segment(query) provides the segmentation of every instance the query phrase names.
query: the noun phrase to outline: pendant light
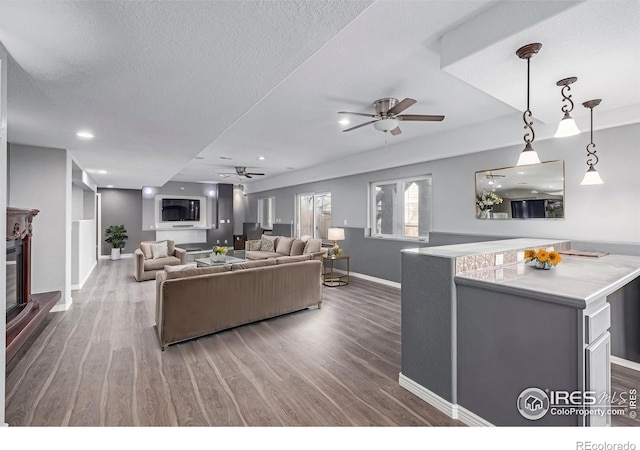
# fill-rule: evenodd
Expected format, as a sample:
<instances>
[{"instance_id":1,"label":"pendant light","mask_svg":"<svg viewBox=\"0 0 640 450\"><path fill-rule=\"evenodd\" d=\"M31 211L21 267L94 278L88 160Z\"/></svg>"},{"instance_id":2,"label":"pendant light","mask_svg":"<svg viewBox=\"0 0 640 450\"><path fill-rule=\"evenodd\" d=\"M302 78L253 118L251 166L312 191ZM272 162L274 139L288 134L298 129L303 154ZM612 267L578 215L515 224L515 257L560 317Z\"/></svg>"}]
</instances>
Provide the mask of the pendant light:
<instances>
[{"instance_id":1,"label":"pendant light","mask_svg":"<svg viewBox=\"0 0 640 450\"><path fill-rule=\"evenodd\" d=\"M591 118L590 123L591 127L590 136L590 142L586 148L588 157L586 162L589 167L580 185L588 185L603 184L603 181L594 166L598 163L598 158L596 154L595 145L593 142L593 108L599 105L602 99L593 99L583 103L583 106L590 109Z\"/></svg>"},{"instance_id":2,"label":"pendant light","mask_svg":"<svg viewBox=\"0 0 640 450\"><path fill-rule=\"evenodd\" d=\"M576 135L580 133L580 131L570 113L573 109L574 105L571 99L572 95L568 94L570 90L570 84L574 83L577 79L577 77L570 77L557 81L556 86L562 86L561 93L563 97L563 102L566 102L561 109L564 115L559 124L554 137L564 137Z\"/></svg>"},{"instance_id":3,"label":"pendant light","mask_svg":"<svg viewBox=\"0 0 640 450\"><path fill-rule=\"evenodd\" d=\"M530 73L530 58L537 54L543 44L537 43L531 43L519 48L516 52L516 54L519 58L527 60L527 109L523 114L524 128L528 130L523 137L524 141L526 145L521 154L516 165L518 166L525 165L536 164L540 163L539 157L531 144L535 138L535 134L533 128L533 122L530 120L532 116L529 103L530 103L529 83Z\"/></svg>"}]
</instances>

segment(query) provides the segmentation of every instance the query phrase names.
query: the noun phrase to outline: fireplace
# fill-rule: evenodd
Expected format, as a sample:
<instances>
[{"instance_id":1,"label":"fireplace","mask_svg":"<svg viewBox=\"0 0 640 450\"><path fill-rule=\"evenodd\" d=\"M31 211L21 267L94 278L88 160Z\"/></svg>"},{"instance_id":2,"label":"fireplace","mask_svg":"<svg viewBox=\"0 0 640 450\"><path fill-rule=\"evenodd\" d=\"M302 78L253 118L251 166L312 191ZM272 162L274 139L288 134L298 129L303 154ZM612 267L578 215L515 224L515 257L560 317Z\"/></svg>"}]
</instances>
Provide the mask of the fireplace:
<instances>
[{"instance_id":1,"label":"fireplace","mask_svg":"<svg viewBox=\"0 0 640 450\"><path fill-rule=\"evenodd\" d=\"M31 295L31 252L32 220L40 212L36 209L29 210L7 207L6 296L6 363L10 361L33 333L44 319L53 306L60 300L62 294L58 291Z\"/></svg>"}]
</instances>

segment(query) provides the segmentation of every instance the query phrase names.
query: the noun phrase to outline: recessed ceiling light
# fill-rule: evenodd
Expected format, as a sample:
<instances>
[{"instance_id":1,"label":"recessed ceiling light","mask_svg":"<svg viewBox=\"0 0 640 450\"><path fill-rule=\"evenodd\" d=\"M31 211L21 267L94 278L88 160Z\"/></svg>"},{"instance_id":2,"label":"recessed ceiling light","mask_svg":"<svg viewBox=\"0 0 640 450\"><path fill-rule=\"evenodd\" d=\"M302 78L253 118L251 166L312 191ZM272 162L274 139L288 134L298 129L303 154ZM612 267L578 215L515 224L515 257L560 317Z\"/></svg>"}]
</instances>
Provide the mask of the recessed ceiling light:
<instances>
[{"instance_id":1,"label":"recessed ceiling light","mask_svg":"<svg viewBox=\"0 0 640 450\"><path fill-rule=\"evenodd\" d=\"M204 157L200 156L196 156L195 159L201 160L205 159Z\"/></svg>"},{"instance_id":2,"label":"recessed ceiling light","mask_svg":"<svg viewBox=\"0 0 640 450\"><path fill-rule=\"evenodd\" d=\"M107 174L107 171L105 170L98 170L98 172L96 173L101 174Z\"/></svg>"},{"instance_id":3,"label":"recessed ceiling light","mask_svg":"<svg viewBox=\"0 0 640 450\"><path fill-rule=\"evenodd\" d=\"M348 125L350 122L351 121L347 118L342 118L344 119L339 120L339 124L344 125Z\"/></svg>"},{"instance_id":4,"label":"recessed ceiling light","mask_svg":"<svg viewBox=\"0 0 640 450\"><path fill-rule=\"evenodd\" d=\"M265 157L264 156L260 156L256 159L263 161L265 160Z\"/></svg>"},{"instance_id":5,"label":"recessed ceiling light","mask_svg":"<svg viewBox=\"0 0 640 450\"><path fill-rule=\"evenodd\" d=\"M115 186L111 185L107 185L106 187L108 188L112 188Z\"/></svg>"},{"instance_id":6,"label":"recessed ceiling light","mask_svg":"<svg viewBox=\"0 0 640 450\"><path fill-rule=\"evenodd\" d=\"M143 193L147 195L150 195L153 191L150 187L146 187L143 189Z\"/></svg>"},{"instance_id":7,"label":"recessed ceiling light","mask_svg":"<svg viewBox=\"0 0 640 450\"><path fill-rule=\"evenodd\" d=\"M181 186L180 189L183 190L186 188L183 186Z\"/></svg>"},{"instance_id":8,"label":"recessed ceiling light","mask_svg":"<svg viewBox=\"0 0 640 450\"><path fill-rule=\"evenodd\" d=\"M231 157L221 156L220 155L219 159L228 160L232 160L232 158Z\"/></svg>"},{"instance_id":9,"label":"recessed ceiling light","mask_svg":"<svg viewBox=\"0 0 640 450\"><path fill-rule=\"evenodd\" d=\"M94 137L94 136L91 132L84 130L86 131L80 131L76 133L76 136L80 138L87 139L93 139Z\"/></svg>"}]
</instances>

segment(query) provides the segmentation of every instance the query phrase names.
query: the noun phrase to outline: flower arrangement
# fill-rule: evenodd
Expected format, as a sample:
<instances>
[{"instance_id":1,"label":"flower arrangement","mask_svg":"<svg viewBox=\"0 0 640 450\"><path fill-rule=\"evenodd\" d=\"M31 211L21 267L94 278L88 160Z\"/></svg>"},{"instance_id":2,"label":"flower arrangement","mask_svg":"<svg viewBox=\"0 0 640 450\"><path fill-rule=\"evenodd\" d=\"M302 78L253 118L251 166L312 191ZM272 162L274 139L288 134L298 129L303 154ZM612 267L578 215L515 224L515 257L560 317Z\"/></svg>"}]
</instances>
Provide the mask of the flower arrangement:
<instances>
[{"instance_id":1,"label":"flower arrangement","mask_svg":"<svg viewBox=\"0 0 640 450\"><path fill-rule=\"evenodd\" d=\"M490 209L495 205L503 203L503 199L494 192L490 192L485 190L481 194L477 194L476 199L476 204L481 211L484 211Z\"/></svg>"},{"instance_id":2,"label":"flower arrangement","mask_svg":"<svg viewBox=\"0 0 640 450\"><path fill-rule=\"evenodd\" d=\"M555 266L561 262L562 258L560 254L554 251L549 251L542 249L538 250L528 249L524 251L524 257L525 261L533 261L536 268L545 269L551 269L552 266Z\"/></svg>"},{"instance_id":3,"label":"flower arrangement","mask_svg":"<svg viewBox=\"0 0 640 450\"><path fill-rule=\"evenodd\" d=\"M213 247L212 252L213 254L218 255L226 255L227 251L227 249L226 247L216 246L217 247Z\"/></svg>"}]
</instances>

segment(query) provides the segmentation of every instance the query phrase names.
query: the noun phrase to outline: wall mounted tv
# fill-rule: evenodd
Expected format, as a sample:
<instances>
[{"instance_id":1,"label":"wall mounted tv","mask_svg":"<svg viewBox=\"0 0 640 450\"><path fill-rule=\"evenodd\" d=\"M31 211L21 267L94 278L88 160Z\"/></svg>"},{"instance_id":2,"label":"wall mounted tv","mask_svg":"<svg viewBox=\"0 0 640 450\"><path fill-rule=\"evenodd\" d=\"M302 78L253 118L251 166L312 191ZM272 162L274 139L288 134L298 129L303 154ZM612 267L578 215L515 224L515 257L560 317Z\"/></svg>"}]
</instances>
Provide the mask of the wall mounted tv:
<instances>
[{"instance_id":1,"label":"wall mounted tv","mask_svg":"<svg viewBox=\"0 0 640 450\"><path fill-rule=\"evenodd\" d=\"M177 221L194 222L200 222L200 199L163 198L161 202L161 216L163 222L173 222Z\"/></svg>"}]
</instances>

